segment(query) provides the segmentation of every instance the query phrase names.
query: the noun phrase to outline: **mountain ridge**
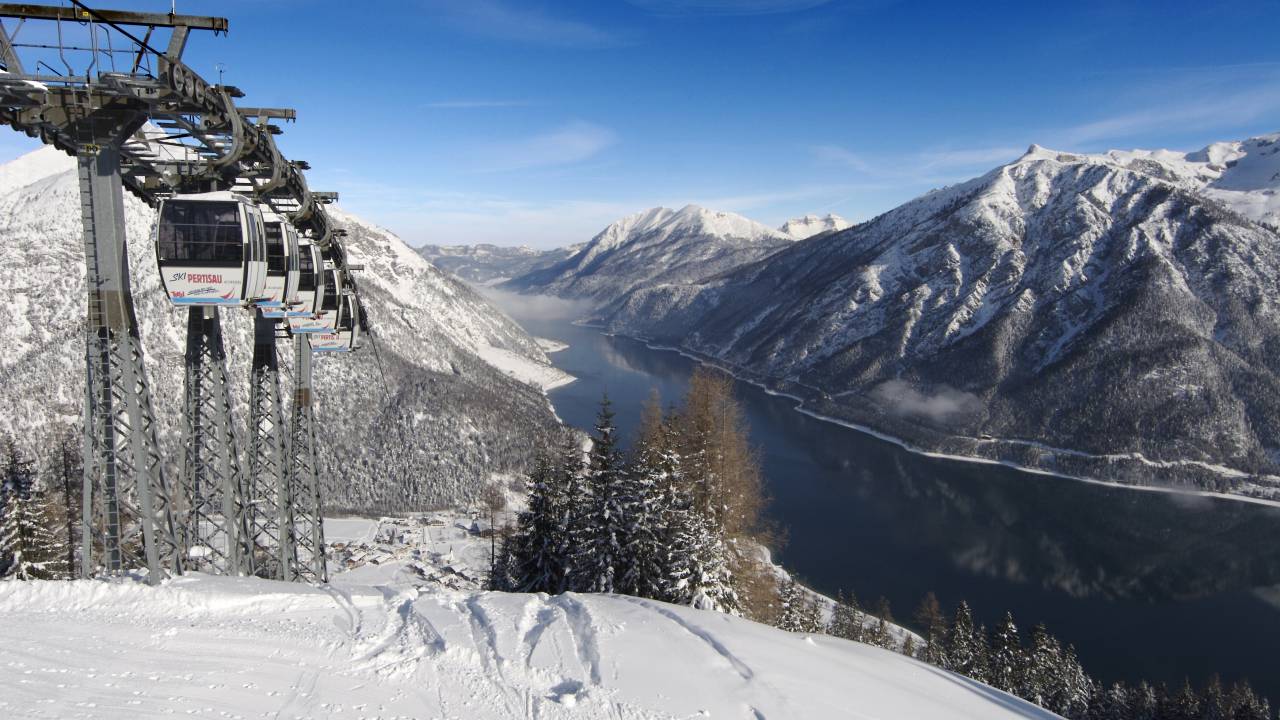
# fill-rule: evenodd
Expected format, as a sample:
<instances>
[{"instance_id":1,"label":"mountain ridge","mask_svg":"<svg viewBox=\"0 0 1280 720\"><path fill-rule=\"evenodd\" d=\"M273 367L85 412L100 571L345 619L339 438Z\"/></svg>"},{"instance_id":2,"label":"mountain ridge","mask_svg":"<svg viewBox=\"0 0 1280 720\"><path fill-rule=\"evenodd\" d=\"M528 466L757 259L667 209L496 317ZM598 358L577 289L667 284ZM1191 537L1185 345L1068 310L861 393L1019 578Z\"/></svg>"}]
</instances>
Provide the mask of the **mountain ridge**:
<instances>
[{"instance_id":1,"label":"mountain ridge","mask_svg":"<svg viewBox=\"0 0 1280 720\"><path fill-rule=\"evenodd\" d=\"M1022 158L969 181L928 193L856 227L792 245L767 258L694 283L650 283L613 300L596 313L610 331L673 346L804 398L806 409L905 438L934 451L1006 460L1059 473L1135 482L1182 481L1204 489L1276 495L1277 461L1279 367L1268 350L1280 343L1280 301L1270 279L1280 274L1280 237L1266 221L1274 186L1232 191L1221 184L1256 151L1255 165L1275 159L1275 136L1265 136L1191 153L1132 151L1092 155L1061 153L1034 146Z\"/></svg>"}]
</instances>

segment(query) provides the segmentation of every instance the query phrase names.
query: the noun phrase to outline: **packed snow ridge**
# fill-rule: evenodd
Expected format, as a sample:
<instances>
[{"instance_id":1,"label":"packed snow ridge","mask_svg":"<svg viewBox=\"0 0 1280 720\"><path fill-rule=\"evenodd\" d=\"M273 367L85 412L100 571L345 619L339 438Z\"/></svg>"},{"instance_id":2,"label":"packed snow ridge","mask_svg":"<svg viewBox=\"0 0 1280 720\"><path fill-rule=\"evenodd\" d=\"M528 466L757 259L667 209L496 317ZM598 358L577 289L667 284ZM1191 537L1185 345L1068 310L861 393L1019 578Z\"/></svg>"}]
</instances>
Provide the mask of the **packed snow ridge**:
<instances>
[{"instance_id":1,"label":"packed snow ridge","mask_svg":"<svg viewBox=\"0 0 1280 720\"><path fill-rule=\"evenodd\" d=\"M831 637L794 634L719 613L622 596L565 594L558 596L432 590L397 584L345 584L340 573L332 586L314 587L257 579L188 575L153 588L133 581L41 581L0 583L0 612L5 618L0 647L0 714L8 717L109 720L174 714L246 718L784 718L1051 718L1056 716L982 684L886 650Z\"/></svg>"}]
</instances>

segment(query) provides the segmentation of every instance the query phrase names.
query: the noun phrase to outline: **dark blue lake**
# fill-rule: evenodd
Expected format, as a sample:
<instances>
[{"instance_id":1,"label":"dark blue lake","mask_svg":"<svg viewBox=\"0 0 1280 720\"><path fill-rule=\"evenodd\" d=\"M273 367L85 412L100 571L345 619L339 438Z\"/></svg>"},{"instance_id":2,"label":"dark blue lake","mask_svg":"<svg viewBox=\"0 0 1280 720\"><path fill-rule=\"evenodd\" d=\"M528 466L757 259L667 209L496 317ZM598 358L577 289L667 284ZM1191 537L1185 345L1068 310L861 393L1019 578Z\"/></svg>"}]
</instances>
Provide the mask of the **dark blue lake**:
<instances>
[{"instance_id":1,"label":"dark blue lake","mask_svg":"<svg viewBox=\"0 0 1280 720\"><path fill-rule=\"evenodd\" d=\"M1179 685L1185 676L1200 685L1215 671L1228 681L1246 677L1275 702L1280 694L1280 509L1239 502L1111 488L991 466L924 457L864 434L796 413L794 400L770 395L747 383L737 383L737 395L747 411L753 443L760 448L771 502L769 513L785 532L787 543L776 552L782 563L819 591L853 590L867 605L883 594L899 618L909 618L924 593L932 589L947 607L966 598L982 621L993 626L1010 609L1023 631L1042 621L1065 643L1073 643L1089 672L1103 680L1147 678ZM666 403L680 400L696 364L688 358L557 319L532 317L532 306L504 308L534 335L567 343L570 348L550 355L555 364L579 380L551 392L551 400L564 421L589 429L603 392L609 392L623 433L633 433L644 401L655 387Z\"/></svg>"}]
</instances>

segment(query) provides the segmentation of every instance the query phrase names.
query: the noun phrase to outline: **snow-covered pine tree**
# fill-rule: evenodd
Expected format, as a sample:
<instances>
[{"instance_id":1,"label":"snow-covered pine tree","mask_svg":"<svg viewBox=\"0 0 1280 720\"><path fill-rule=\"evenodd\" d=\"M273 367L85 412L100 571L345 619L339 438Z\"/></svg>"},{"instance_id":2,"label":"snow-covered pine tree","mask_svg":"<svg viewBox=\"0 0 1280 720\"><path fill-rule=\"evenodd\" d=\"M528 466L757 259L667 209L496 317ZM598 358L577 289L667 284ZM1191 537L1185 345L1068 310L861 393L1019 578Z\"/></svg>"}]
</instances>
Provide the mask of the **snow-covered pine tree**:
<instances>
[{"instance_id":1,"label":"snow-covered pine tree","mask_svg":"<svg viewBox=\"0 0 1280 720\"><path fill-rule=\"evenodd\" d=\"M889 627L894 621L890 601L884 596L880 596L876 604L875 613L877 621L867 642L885 649L896 650L897 644Z\"/></svg>"},{"instance_id":2,"label":"snow-covered pine tree","mask_svg":"<svg viewBox=\"0 0 1280 720\"><path fill-rule=\"evenodd\" d=\"M1098 685L1094 695L1089 704L1089 709L1085 717L1089 720L1126 720L1130 717L1129 696L1129 689L1121 682L1116 682L1108 686Z\"/></svg>"},{"instance_id":3,"label":"snow-covered pine tree","mask_svg":"<svg viewBox=\"0 0 1280 720\"><path fill-rule=\"evenodd\" d=\"M577 584L583 576L575 570L575 561L580 558L577 549L584 540L585 525L584 518L589 512L592 505L591 488L585 477L586 467L582 444L578 436L571 436L566 442L553 472L554 484L560 491L561 502L557 509L559 513L557 522L556 551L563 563L559 586L553 591L557 593L586 590Z\"/></svg>"},{"instance_id":4,"label":"snow-covered pine tree","mask_svg":"<svg viewBox=\"0 0 1280 720\"><path fill-rule=\"evenodd\" d=\"M823 602L817 594L802 589L803 600L801 618L802 631L811 634L820 634L825 632L826 625L823 618L824 611Z\"/></svg>"},{"instance_id":5,"label":"snow-covered pine tree","mask_svg":"<svg viewBox=\"0 0 1280 720\"><path fill-rule=\"evenodd\" d=\"M527 509L519 515L517 528L504 545L504 555L508 557L506 571L510 590L521 592L538 592L559 593L564 585L568 559L565 554L567 528L564 523L566 516L564 491L560 470L543 455L536 459L527 479L528 497Z\"/></svg>"},{"instance_id":6,"label":"snow-covered pine tree","mask_svg":"<svg viewBox=\"0 0 1280 720\"><path fill-rule=\"evenodd\" d=\"M925 640L922 656L922 660L941 667L946 667L946 643L947 621L942 612L940 603L934 593L930 590L924 597L914 616L914 620Z\"/></svg>"},{"instance_id":7,"label":"snow-covered pine tree","mask_svg":"<svg viewBox=\"0 0 1280 720\"><path fill-rule=\"evenodd\" d=\"M974 639L977 652L977 660L972 678L981 682L989 683L990 669L990 647L988 637L988 631L985 625L980 625L975 629Z\"/></svg>"},{"instance_id":8,"label":"snow-covered pine tree","mask_svg":"<svg viewBox=\"0 0 1280 720\"><path fill-rule=\"evenodd\" d=\"M1176 693L1169 694L1162 706L1159 713L1160 720L1198 720L1200 716L1200 699L1187 679L1182 688Z\"/></svg>"},{"instance_id":9,"label":"snow-covered pine tree","mask_svg":"<svg viewBox=\"0 0 1280 720\"><path fill-rule=\"evenodd\" d=\"M1059 678L1052 709L1065 717L1072 718L1081 718L1087 713L1090 700L1094 693L1094 681L1087 674L1078 659L1074 646L1068 644L1061 654L1062 659L1057 674Z\"/></svg>"},{"instance_id":10,"label":"snow-covered pine tree","mask_svg":"<svg viewBox=\"0 0 1280 720\"><path fill-rule=\"evenodd\" d=\"M1227 697L1219 677L1216 673L1211 676L1202 696L1199 716L1200 720L1231 720L1232 714L1228 706Z\"/></svg>"},{"instance_id":11,"label":"snow-covered pine tree","mask_svg":"<svg viewBox=\"0 0 1280 720\"><path fill-rule=\"evenodd\" d=\"M0 450L3 462L3 475L0 479L0 578L24 580L64 578L69 570L66 564L66 546L60 535L54 532L49 521L52 514L46 494L36 486L36 475L33 463L23 456L11 437L0 438Z\"/></svg>"},{"instance_id":12,"label":"snow-covered pine tree","mask_svg":"<svg viewBox=\"0 0 1280 720\"><path fill-rule=\"evenodd\" d=\"M623 528L623 554L626 560L615 591L625 594L656 599L665 599L664 586L666 563L664 519L666 515L663 489L667 483L668 469L664 460L662 417L660 405L655 392L643 409L639 438L631 460L622 478L620 496L624 505L623 512L628 521Z\"/></svg>"},{"instance_id":13,"label":"snow-covered pine tree","mask_svg":"<svg viewBox=\"0 0 1280 720\"><path fill-rule=\"evenodd\" d=\"M1155 688L1145 681L1140 681L1128 695L1128 711L1127 720L1156 720L1159 707L1159 698Z\"/></svg>"},{"instance_id":14,"label":"snow-covered pine tree","mask_svg":"<svg viewBox=\"0 0 1280 720\"><path fill-rule=\"evenodd\" d=\"M1024 664L1024 654L1018 630L1011 612L1006 612L1003 619L993 632L991 639L991 648L989 658L988 681L992 686L1004 691L1014 693L1018 693L1018 676Z\"/></svg>"},{"instance_id":15,"label":"snow-covered pine tree","mask_svg":"<svg viewBox=\"0 0 1280 720\"><path fill-rule=\"evenodd\" d=\"M73 429L68 429L62 432L50 476L53 480L52 485L60 490L62 503L61 516L66 536L66 567L69 578L75 574L77 549L81 540L83 481L83 458L80 433Z\"/></svg>"},{"instance_id":16,"label":"snow-covered pine tree","mask_svg":"<svg viewBox=\"0 0 1280 720\"><path fill-rule=\"evenodd\" d=\"M947 638L946 668L971 678L980 673L981 654L978 645L972 612L966 601L961 601L955 613Z\"/></svg>"},{"instance_id":17,"label":"snow-covered pine tree","mask_svg":"<svg viewBox=\"0 0 1280 720\"><path fill-rule=\"evenodd\" d=\"M800 588L791 578L787 578L779 585L779 602L781 610L779 614L777 627L788 632L805 632L803 618L803 607L804 599Z\"/></svg>"},{"instance_id":18,"label":"snow-covered pine tree","mask_svg":"<svg viewBox=\"0 0 1280 720\"><path fill-rule=\"evenodd\" d=\"M830 635L856 641L862 641L865 635L862 623L862 616L855 593L851 593L847 596L841 591L837 596L837 600L827 632Z\"/></svg>"},{"instance_id":19,"label":"snow-covered pine tree","mask_svg":"<svg viewBox=\"0 0 1280 720\"><path fill-rule=\"evenodd\" d=\"M1231 710L1233 720L1269 720L1273 717L1268 700L1258 698L1247 680L1234 684L1228 695L1228 704Z\"/></svg>"},{"instance_id":20,"label":"snow-covered pine tree","mask_svg":"<svg viewBox=\"0 0 1280 720\"><path fill-rule=\"evenodd\" d=\"M1033 627L1019 683L1018 695L1032 703L1048 708L1060 683L1058 672L1061 667L1061 649L1056 639L1049 634L1042 623Z\"/></svg>"},{"instance_id":21,"label":"snow-covered pine tree","mask_svg":"<svg viewBox=\"0 0 1280 720\"><path fill-rule=\"evenodd\" d=\"M606 394L602 399L592 439L584 481L588 490L583 509L577 523L578 536L574 551L573 586L577 591L611 593L616 591L619 579L628 573L630 562L626 555L628 523L634 520L625 516L626 503L623 497L625 471L610 402Z\"/></svg>"}]
</instances>

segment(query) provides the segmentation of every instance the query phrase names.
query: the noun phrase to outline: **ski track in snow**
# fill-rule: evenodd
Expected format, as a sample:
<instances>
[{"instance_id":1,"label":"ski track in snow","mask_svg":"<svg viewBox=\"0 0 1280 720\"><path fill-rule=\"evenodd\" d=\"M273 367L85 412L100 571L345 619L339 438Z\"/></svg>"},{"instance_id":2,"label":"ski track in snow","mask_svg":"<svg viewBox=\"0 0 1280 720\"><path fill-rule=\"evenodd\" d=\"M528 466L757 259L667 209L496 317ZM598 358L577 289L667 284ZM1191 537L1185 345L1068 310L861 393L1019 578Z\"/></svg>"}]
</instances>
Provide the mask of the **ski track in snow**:
<instances>
[{"instance_id":1,"label":"ski track in snow","mask_svg":"<svg viewBox=\"0 0 1280 720\"><path fill-rule=\"evenodd\" d=\"M117 719L167 715L230 718L605 718L623 720L670 718L1052 718L1050 714L978 684L965 682L895 653L832 638L802 636L715 613L622 596L569 594L557 596L427 590L406 585L363 585L339 572L332 587L320 588L255 579L187 575L153 589L130 580L2 583L0 592L0 718Z\"/></svg>"}]
</instances>

